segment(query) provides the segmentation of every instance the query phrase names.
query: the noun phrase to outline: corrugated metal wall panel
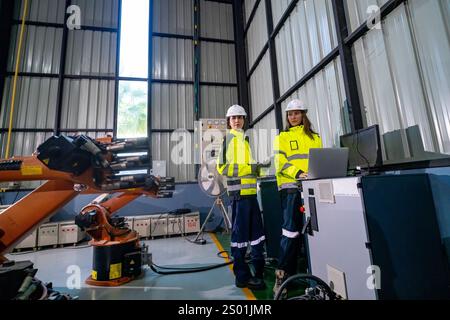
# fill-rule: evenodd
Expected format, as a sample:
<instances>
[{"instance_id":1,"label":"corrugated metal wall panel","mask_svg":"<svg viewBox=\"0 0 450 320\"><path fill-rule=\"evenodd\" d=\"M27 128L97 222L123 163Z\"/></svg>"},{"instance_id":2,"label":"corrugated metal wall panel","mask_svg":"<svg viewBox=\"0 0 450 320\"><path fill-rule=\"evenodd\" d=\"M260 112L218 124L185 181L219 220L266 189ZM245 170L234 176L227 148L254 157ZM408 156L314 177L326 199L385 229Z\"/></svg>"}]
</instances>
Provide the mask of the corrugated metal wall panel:
<instances>
[{"instance_id":1,"label":"corrugated metal wall panel","mask_svg":"<svg viewBox=\"0 0 450 320\"><path fill-rule=\"evenodd\" d=\"M193 147L194 139L193 134L188 134L183 143L176 139L181 137L173 134L163 133L154 133L152 136L152 141L153 149L152 153L154 161L166 161L167 175L171 177L175 177L177 182L184 182L195 181L195 166L193 163ZM187 163L189 164L184 164L180 159L180 155L186 157ZM179 160L181 164L174 162Z\"/></svg>"},{"instance_id":2,"label":"corrugated metal wall panel","mask_svg":"<svg viewBox=\"0 0 450 320\"><path fill-rule=\"evenodd\" d=\"M205 37L229 40L234 40L233 8L231 4L227 4L210 1L202 0L200 4L201 20L201 36Z\"/></svg>"},{"instance_id":3,"label":"corrugated metal wall panel","mask_svg":"<svg viewBox=\"0 0 450 320\"><path fill-rule=\"evenodd\" d=\"M292 0L271 0L272 8L273 20L274 26L276 26L280 20L284 13L288 7L291 1Z\"/></svg>"},{"instance_id":4,"label":"corrugated metal wall panel","mask_svg":"<svg viewBox=\"0 0 450 320\"><path fill-rule=\"evenodd\" d=\"M258 0L244 0L244 6L245 20L245 24L247 23L253 9L257 1Z\"/></svg>"},{"instance_id":5,"label":"corrugated metal wall panel","mask_svg":"<svg viewBox=\"0 0 450 320\"><path fill-rule=\"evenodd\" d=\"M389 0L346 0L347 8L347 17L350 27L350 31L356 30L360 25L370 18L376 8L381 8Z\"/></svg>"},{"instance_id":6,"label":"corrugated metal wall panel","mask_svg":"<svg viewBox=\"0 0 450 320\"><path fill-rule=\"evenodd\" d=\"M28 6L28 15L27 20L32 21L54 23L64 23L65 13L65 1L57 0L30 0ZM15 1L14 19L18 19L22 16L23 8L23 1Z\"/></svg>"},{"instance_id":7,"label":"corrugated metal wall panel","mask_svg":"<svg viewBox=\"0 0 450 320\"><path fill-rule=\"evenodd\" d=\"M194 15L193 11L194 7L194 3L193 0L154 0L154 17L153 24L154 32L187 35L193 35Z\"/></svg>"},{"instance_id":8,"label":"corrugated metal wall panel","mask_svg":"<svg viewBox=\"0 0 450 320\"><path fill-rule=\"evenodd\" d=\"M269 57L269 53L266 53L263 59L252 76L250 80L250 86L249 86L251 102L251 107L253 119L258 117L274 103L273 93L272 86L271 71Z\"/></svg>"},{"instance_id":9,"label":"corrugated metal wall panel","mask_svg":"<svg viewBox=\"0 0 450 320\"><path fill-rule=\"evenodd\" d=\"M163 38L155 37L153 40L153 54L154 58L153 73L153 78L156 79L179 80L193 80L193 42L190 40L186 40Z\"/></svg>"},{"instance_id":10,"label":"corrugated metal wall panel","mask_svg":"<svg viewBox=\"0 0 450 320\"><path fill-rule=\"evenodd\" d=\"M72 0L72 4L80 7L81 11L81 15L82 25L91 26L114 28L118 28L118 6L119 0Z\"/></svg>"},{"instance_id":11,"label":"corrugated metal wall panel","mask_svg":"<svg viewBox=\"0 0 450 320\"><path fill-rule=\"evenodd\" d=\"M246 40L248 60L248 67L251 68L255 62L257 58L261 52L268 39L267 23L266 16L266 10L263 2L263 5L259 5L254 19L252 22L247 34Z\"/></svg>"},{"instance_id":12,"label":"corrugated metal wall panel","mask_svg":"<svg viewBox=\"0 0 450 320\"><path fill-rule=\"evenodd\" d=\"M25 30L20 67L18 72L49 73L59 73L60 56L62 40L62 29L60 29L45 27L27 26ZM14 72L15 68L15 65L19 39L18 36L20 30L19 26L13 26L12 31L11 43L8 62L8 71Z\"/></svg>"},{"instance_id":13,"label":"corrugated metal wall panel","mask_svg":"<svg viewBox=\"0 0 450 320\"><path fill-rule=\"evenodd\" d=\"M235 46L231 44L224 44L212 42L206 42L204 41L200 43L201 49L201 81L210 82L232 83L236 83L236 63Z\"/></svg>"},{"instance_id":14,"label":"corrugated metal wall panel","mask_svg":"<svg viewBox=\"0 0 450 320\"><path fill-rule=\"evenodd\" d=\"M106 129L113 128L114 116L114 105L115 81L85 80L71 80L67 79L64 83L64 91L62 112L61 119L61 129Z\"/></svg>"},{"instance_id":15,"label":"corrugated metal wall panel","mask_svg":"<svg viewBox=\"0 0 450 320\"><path fill-rule=\"evenodd\" d=\"M214 119L219 118L224 118L227 110L230 106L238 103L238 97L237 88L229 87L205 86L201 86L201 108L202 118L210 118Z\"/></svg>"},{"instance_id":16,"label":"corrugated metal wall panel","mask_svg":"<svg viewBox=\"0 0 450 320\"><path fill-rule=\"evenodd\" d=\"M13 133L11 137L10 153L10 157L30 156L36 151L38 146L40 145L53 135L50 133ZM0 134L1 150L1 158L4 159L5 158L6 148L7 134Z\"/></svg>"},{"instance_id":17,"label":"corrugated metal wall panel","mask_svg":"<svg viewBox=\"0 0 450 320\"><path fill-rule=\"evenodd\" d=\"M69 75L90 75L111 76L115 76L116 53L117 37L115 33L86 31L77 30L69 32L68 39L66 66L65 73Z\"/></svg>"},{"instance_id":18,"label":"corrugated metal wall panel","mask_svg":"<svg viewBox=\"0 0 450 320\"><path fill-rule=\"evenodd\" d=\"M395 162L407 160L416 161L432 158L442 158L444 154L450 154L450 118L448 96L450 62L448 56L450 46L449 33L442 10L443 8L437 1L408 1L408 8L402 4L388 16L383 23L383 33L374 28L354 44L354 50L359 79L360 90L365 108L363 115L368 126L378 124L383 138L384 146L384 160ZM415 27L412 34L411 26Z\"/></svg>"},{"instance_id":19,"label":"corrugated metal wall panel","mask_svg":"<svg viewBox=\"0 0 450 320\"><path fill-rule=\"evenodd\" d=\"M17 84L17 91L15 102L13 128L28 129L54 129L57 95L58 79L19 77ZM9 128L9 117L12 92L12 77L8 77L5 83L4 94L0 116L2 128Z\"/></svg>"},{"instance_id":20,"label":"corrugated metal wall panel","mask_svg":"<svg viewBox=\"0 0 450 320\"><path fill-rule=\"evenodd\" d=\"M301 0L288 19L275 40L276 44L280 86L281 94L285 92L299 80L335 48L337 44L331 0Z\"/></svg>"},{"instance_id":21,"label":"corrugated metal wall panel","mask_svg":"<svg viewBox=\"0 0 450 320\"><path fill-rule=\"evenodd\" d=\"M339 74L339 66L340 62L336 59L314 77L298 90L282 104L283 111L292 99L299 98L309 107L308 116L312 123L313 127L320 135L323 141L324 147L340 147L339 137L344 133L344 115L343 111L345 96L343 96L343 84L341 76ZM285 117L283 117L284 126L287 125Z\"/></svg>"},{"instance_id":22,"label":"corrugated metal wall panel","mask_svg":"<svg viewBox=\"0 0 450 320\"><path fill-rule=\"evenodd\" d=\"M253 153L255 160L261 163L265 162L270 159L273 154L273 142L278 133L276 126L275 111L272 111L267 115L259 122L255 125L253 129L249 131L249 135L251 139L251 145Z\"/></svg>"},{"instance_id":23,"label":"corrugated metal wall panel","mask_svg":"<svg viewBox=\"0 0 450 320\"><path fill-rule=\"evenodd\" d=\"M194 103L193 99L194 95L193 90L193 85L161 84L153 84L152 89L152 129L176 129L181 128L194 130Z\"/></svg>"}]
</instances>

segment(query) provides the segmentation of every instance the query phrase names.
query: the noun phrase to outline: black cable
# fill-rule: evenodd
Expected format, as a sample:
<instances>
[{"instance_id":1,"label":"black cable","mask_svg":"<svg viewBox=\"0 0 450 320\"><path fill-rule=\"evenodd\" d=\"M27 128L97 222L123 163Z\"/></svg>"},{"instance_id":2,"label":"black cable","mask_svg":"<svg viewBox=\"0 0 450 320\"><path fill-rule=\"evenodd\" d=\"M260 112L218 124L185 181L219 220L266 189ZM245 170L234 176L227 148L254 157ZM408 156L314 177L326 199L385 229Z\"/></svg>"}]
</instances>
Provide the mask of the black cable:
<instances>
[{"instance_id":1,"label":"black cable","mask_svg":"<svg viewBox=\"0 0 450 320\"><path fill-rule=\"evenodd\" d=\"M370 175L371 168L370 163L366 157L360 152L359 147L359 133L357 133L356 136L356 149L361 158L363 158L366 162L368 166L368 172Z\"/></svg>"},{"instance_id":2,"label":"black cable","mask_svg":"<svg viewBox=\"0 0 450 320\"><path fill-rule=\"evenodd\" d=\"M275 296L274 300L280 300L281 297L284 289L286 289L289 284L295 280L299 279L304 281L311 280L312 280L317 283L320 287L324 289L327 295L330 299L331 300L337 300L338 298L337 296L325 282L319 278L312 275L302 274L298 274L289 278L282 284L277 293ZM299 297L295 297L290 299L290 300L295 299L308 300L306 296L301 296Z\"/></svg>"},{"instance_id":3,"label":"black cable","mask_svg":"<svg viewBox=\"0 0 450 320\"><path fill-rule=\"evenodd\" d=\"M232 259L231 261L224 263L221 264L202 267L196 268L180 268L172 267L174 268L164 267L160 267L154 264L153 264L149 267L156 273L162 275L170 275L187 274L204 272L221 268L225 267L232 264L233 263ZM161 271L156 268L168 270L176 270L174 271Z\"/></svg>"},{"instance_id":4,"label":"black cable","mask_svg":"<svg viewBox=\"0 0 450 320\"><path fill-rule=\"evenodd\" d=\"M222 251L218 253L217 256L224 259L232 259L232 258L229 253L228 251ZM221 255L223 254L225 253L228 255L225 257Z\"/></svg>"},{"instance_id":5,"label":"black cable","mask_svg":"<svg viewBox=\"0 0 450 320\"><path fill-rule=\"evenodd\" d=\"M217 252L217 256L224 259L228 259L229 261L225 263L214 265L199 267L188 268L176 267L162 267L157 265L153 263L150 267L153 271L159 274L164 275L184 274L188 273L192 273L203 272L212 270L224 267L230 265L234 263L234 261L230 256L229 252L227 251L222 251L218 253ZM158 269L169 270L175 270L169 272L161 271L157 270L158 267ZM226 257L223 256L223 254L226 254Z\"/></svg>"}]
</instances>

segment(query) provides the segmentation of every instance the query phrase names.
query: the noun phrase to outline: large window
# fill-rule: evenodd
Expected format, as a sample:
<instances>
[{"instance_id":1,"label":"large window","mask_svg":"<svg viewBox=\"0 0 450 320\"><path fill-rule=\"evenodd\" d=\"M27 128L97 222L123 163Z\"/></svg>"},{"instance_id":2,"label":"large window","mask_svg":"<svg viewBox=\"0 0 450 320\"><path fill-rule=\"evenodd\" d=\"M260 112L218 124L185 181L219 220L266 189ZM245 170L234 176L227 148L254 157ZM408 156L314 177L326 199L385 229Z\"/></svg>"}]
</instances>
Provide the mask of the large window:
<instances>
[{"instance_id":1,"label":"large window","mask_svg":"<svg viewBox=\"0 0 450 320\"><path fill-rule=\"evenodd\" d=\"M119 82L117 133L118 138L129 138L146 137L148 134L148 87L149 67L148 63L149 59L149 0L122 0L121 24Z\"/></svg>"}]
</instances>

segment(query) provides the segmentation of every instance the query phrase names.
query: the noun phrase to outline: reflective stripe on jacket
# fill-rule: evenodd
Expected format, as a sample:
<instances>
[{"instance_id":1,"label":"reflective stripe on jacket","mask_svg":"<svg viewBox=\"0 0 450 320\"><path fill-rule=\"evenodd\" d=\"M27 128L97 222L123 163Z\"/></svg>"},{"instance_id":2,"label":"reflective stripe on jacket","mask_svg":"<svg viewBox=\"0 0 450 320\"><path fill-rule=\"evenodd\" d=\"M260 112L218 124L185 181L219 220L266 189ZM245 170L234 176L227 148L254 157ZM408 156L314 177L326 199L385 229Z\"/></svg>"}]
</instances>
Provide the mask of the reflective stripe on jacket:
<instances>
[{"instance_id":1,"label":"reflective stripe on jacket","mask_svg":"<svg viewBox=\"0 0 450 320\"><path fill-rule=\"evenodd\" d=\"M249 143L243 132L234 130L230 130L224 142L217 161L217 169L220 174L227 177L228 193L231 196L252 196L257 194L257 171L256 162L253 160Z\"/></svg>"},{"instance_id":2,"label":"reflective stripe on jacket","mask_svg":"<svg viewBox=\"0 0 450 320\"><path fill-rule=\"evenodd\" d=\"M274 151L275 155L274 159L275 163L277 180L279 190L298 188L298 178L301 173L307 173L309 161L309 150L313 148L322 148L322 141L318 134L313 134L314 139L311 139L304 131L304 127L302 126L292 127L289 131L282 132L275 138L274 145Z\"/></svg>"}]
</instances>

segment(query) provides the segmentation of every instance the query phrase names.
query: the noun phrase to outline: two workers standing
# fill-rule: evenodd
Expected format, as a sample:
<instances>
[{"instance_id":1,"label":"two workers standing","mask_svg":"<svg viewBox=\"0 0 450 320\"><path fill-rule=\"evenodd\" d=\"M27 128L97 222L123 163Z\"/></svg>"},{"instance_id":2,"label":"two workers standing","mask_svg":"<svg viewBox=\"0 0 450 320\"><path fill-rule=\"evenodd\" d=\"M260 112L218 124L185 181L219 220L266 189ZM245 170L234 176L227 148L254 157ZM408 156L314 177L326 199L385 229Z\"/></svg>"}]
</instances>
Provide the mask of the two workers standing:
<instances>
[{"instance_id":1,"label":"two workers standing","mask_svg":"<svg viewBox=\"0 0 450 320\"><path fill-rule=\"evenodd\" d=\"M265 264L264 249L265 238L262 217L257 200L257 180L261 166L253 159L249 141L243 130L248 117L245 109L236 105L229 108L227 115L228 131L219 157L217 161L217 169L220 174L226 177L228 186L228 193L231 199L232 215L232 226L231 251L234 261L235 285L240 288L248 288L252 290L263 290L267 287L264 282L264 268ZM298 187L299 180L307 178L309 148L322 148L322 141L318 134L313 131L311 123L307 116L308 108L299 100L293 100L286 108L287 128L277 136L274 142L275 163L278 188L281 196L283 216L281 248L274 290L275 295L283 282L289 277L297 273L297 260L301 244L300 239L300 233L302 226L302 218L298 210L302 203L301 195ZM254 274L252 274L246 261L246 255L249 245L251 249L251 261L254 268Z\"/></svg>"}]
</instances>

